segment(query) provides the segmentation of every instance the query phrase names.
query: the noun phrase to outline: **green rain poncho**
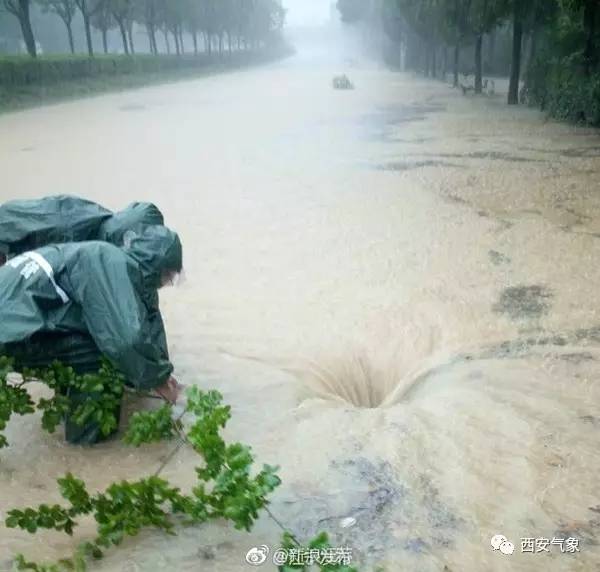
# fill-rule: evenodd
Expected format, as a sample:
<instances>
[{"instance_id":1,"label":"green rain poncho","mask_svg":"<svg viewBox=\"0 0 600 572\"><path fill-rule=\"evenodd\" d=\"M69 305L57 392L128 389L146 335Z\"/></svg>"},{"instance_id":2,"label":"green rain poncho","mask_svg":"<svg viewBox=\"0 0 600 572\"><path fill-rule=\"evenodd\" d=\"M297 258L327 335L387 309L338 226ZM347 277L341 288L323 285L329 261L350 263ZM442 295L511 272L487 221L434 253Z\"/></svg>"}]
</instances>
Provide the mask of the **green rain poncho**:
<instances>
[{"instance_id":1,"label":"green rain poncho","mask_svg":"<svg viewBox=\"0 0 600 572\"><path fill-rule=\"evenodd\" d=\"M124 249L105 242L95 241L47 246L13 258L0 271L0 352L15 357L21 366L38 367L46 365L57 359L83 373L97 370L102 356L106 356L126 377L129 384L140 390L152 389L164 383L170 376L173 368L169 360L163 322L159 311L157 290L160 285L162 272L182 269L182 250L178 235L163 226L149 226L138 234L132 233ZM75 428L67 422L67 437L71 442L92 443L99 438L97 427Z\"/></svg>"},{"instance_id":2,"label":"green rain poncho","mask_svg":"<svg viewBox=\"0 0 600 572\"><path fill-rule=\"evenodd\" d=\"M10 201L0 205L0 252L9 258L47 245L100 239L122 247L125 233L129 230L139 230L142 225L164 225L164 219L159 209L151 203L133 203L122 211L114 213L95 203L75 196L57 195L34 200L20 200Z\"/></svg>"}]
</instances>

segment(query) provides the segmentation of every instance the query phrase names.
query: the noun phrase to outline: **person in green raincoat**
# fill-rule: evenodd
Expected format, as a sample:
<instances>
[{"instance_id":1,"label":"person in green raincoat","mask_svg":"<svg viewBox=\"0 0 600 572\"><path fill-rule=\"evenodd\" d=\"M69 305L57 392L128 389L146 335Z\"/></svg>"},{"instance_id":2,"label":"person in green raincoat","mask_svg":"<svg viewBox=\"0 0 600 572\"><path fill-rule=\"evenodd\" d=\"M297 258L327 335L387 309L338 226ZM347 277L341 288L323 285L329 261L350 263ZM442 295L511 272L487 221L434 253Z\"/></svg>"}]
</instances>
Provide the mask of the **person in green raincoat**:
<instances>
[{"instance_id":1,"label":"person in green raincoat","mask_svg":"<svg viewBox=\"0 0 600 572\"><path fill-rule=\"evenodd\" d=\"M154 390L168 400L176 401L180 387L172 375L173 367L169 359L163 322L158 305L158 289L171 282L182 269L182 247L178 235L164 226L147 226L137 232L130 231L122 248L106 242L97 241L57 244L26 252L9 260L0 270L0 353L13 357L21 367L35 368L47 366L57 359L81 374L97 371L104 356L125 375L128 384L139 390ZM92 444L101 439L100 427L94 422L81 427L68 418L66 424L66 438L71 443ZM69 395L75 402L85 396Z\"/></svg>"},{"instance_id":2,"label":"person in green raincoat","mask_svg":"<svg viewBox=\"0 0 600 572\"><path fill-rule=\"evenodd\" d=\"M115 213L93 202L79 197L67 195L57 195L34 200L13 200L0 205L0 266L12 257L46 245L99 239L122 247L125 234L130 230L139 230L142 225L164 225L164 218L159 209L152 203L136 202L129 205L126 209Z\"/></svg>"}]
</instances>

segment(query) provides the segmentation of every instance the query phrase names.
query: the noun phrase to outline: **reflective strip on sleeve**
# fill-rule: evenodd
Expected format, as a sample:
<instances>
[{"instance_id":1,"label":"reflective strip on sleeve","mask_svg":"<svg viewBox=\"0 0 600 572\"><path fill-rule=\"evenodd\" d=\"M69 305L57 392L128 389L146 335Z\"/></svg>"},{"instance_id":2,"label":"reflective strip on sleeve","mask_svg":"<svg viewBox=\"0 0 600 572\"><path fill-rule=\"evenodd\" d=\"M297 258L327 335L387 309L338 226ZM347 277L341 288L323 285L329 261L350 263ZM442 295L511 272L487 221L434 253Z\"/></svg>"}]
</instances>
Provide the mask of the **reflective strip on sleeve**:
<instances>
[{"instance_id":1,"label":"reflective strip on sleeve","mask_svg":"<svg viewBox=\"0 0 600 572\"><path fill-rule=\"evenodd\" d=\"M70 300L68 296L65 292L56 282L54 276L54 272L51 266L47 260L37 252L26 252L23 256L37 263L47 276L54 288L56 292L62 300L64 304L68 303Z\"/></svg>"}]
</instances>

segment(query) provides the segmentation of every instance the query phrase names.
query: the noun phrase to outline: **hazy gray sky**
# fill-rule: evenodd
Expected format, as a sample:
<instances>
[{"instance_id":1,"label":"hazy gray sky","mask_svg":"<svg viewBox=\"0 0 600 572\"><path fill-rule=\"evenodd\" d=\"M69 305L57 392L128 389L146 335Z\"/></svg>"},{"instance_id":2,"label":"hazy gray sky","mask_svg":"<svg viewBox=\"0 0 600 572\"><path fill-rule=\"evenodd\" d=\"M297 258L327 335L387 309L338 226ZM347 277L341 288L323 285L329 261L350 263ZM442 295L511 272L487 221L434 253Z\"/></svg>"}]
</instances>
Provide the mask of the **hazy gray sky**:
<instances>
[{"instance_id":1,"label":"hazy gray sky","mask_svg":"<svg viewBox=\"0 0 600 572\"><path fill-rule=\"evenodd\" d=\"M284 6L288 9L287 18L288 25L311 25L325 23L329 18L330 6L336 0L283 0Z\"/></svg>"}]
</instances>

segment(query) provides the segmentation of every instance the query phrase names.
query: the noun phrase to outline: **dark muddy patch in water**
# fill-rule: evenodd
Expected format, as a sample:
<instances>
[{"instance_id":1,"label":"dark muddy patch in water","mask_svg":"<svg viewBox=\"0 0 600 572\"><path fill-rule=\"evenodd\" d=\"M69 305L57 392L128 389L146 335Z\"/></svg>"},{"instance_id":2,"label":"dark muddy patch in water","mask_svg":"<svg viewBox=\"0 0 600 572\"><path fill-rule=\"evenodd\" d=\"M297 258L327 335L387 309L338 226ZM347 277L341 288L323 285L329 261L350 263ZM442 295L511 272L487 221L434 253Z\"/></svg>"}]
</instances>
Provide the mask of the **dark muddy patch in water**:
<instances>
[{"instance_id":1,"label":"dark muddy patch in water","mask_svg":"<svg viewBox=\"0 0 600 572\"><path fill-rule=\"evenodd\" d=\"M298 522L302 535L312 536L319 530L327 531L334 546L353 546L355 559L361 562L373 562L383 557L391 549L396 550L400 547L413 554L427 553L434 547L454 547L456 532L464 522L441 500L439 492L427 476L421 475L414 486L401 482L396 471L389 462L383 460L374 462L362 456L342 461L332 461L331 467L347 477L355 490L348 498L353 497L351 503L339 498L329 503L320 499L307 500L312 505L309 510L304 506L304 512L315 515L319 518ZM427 532L423 534L414 533L414 523L424 521L430 523ZM339 525L345 519L353 519L353 524L345 528Z\"/></svg>"},{"instance_id":2,"label":"dark muddy patch in water","mask_svg":"<svg viewBox=\"0 0 600 572\"><path fill-rule=\"evenodd\" d=\"M458 153L445 153L435 154L435 156L445 158L474 159L490 160L523 163L545 163L546 161L539 159L517 156L502 152L489 151L491 152L482 151L480 152Z\"/></svg>"},{"instance_id":3,"label":"dark muddy patch in water","mask_svg":"<svg viewBox=\"0 0 600 572\"><path fill-rule=\"evenodd\" d=\"M574 538L578 540L578 546L579 550L584 550L586 546L598 546L599 542L597 537L600 530L600 519L597 515L587 519L561 523L558 528L554 533L553 536L566 539L570 538Z\"/></svg>"},{"instance_id":4,"label":"dark muddy patch in water","mask_svg":"<svg viewBox=\"0 0 600 572\"><path fill-rule=\"evenodd\" d=\"M597 416L589 415L584 415L579 417L579 419L585 423L590 424L596 427L600 427L600 420Z\"/></svg>"},{"instance_id":5,"label":"dark muddy patch in water","mask_svg":"<svg viewBox=\"0 0 600 572\"><path fill-rule=\"evenodd\" d=\"M571 353L559 354L558 358L573 364L578 365L585 362L594 361L595 357L591 353L587 352L575 352Z\"/></svg>"},{"instance_id":6,"label":"dark muddy patch in water","mask_svg":"<svg viewBox=\"0 0 600 572\"><path fill-rule=\"evenodd\" d=\"M362 125L370 131L370 136L377 139L392 142L397 142L393 135L393 129L401 125L425 120L428 114L446 111L446 106L434 103L422 105L406 105L383 107L371 113L363 115L359 121Z\"/></svg>"},{"instance_id":7,"label":"dark muddy patch in water","mask_svg":"<svg viewBox=\"0 0 600 572\"><path fill-rule=\"evenodd\" d=\"M489 250L488 253L491 262L496 266L504 265L511 263L511 258L507 256L502 253L495 250Z\"/></svg>"},{"instance_id":8,"label":"dark muddy patch in water","mask_svg":"<svg viewBox=\"0 0 600 572\"><path fill-rule=\"evenodd\" d=\"M471 361L477 359L518 359L531 356L537 348L575 346L579 344L600 344L600 326L577 330L560 334L556 333L549 333L509 340L486 347L480 353L472 354L462 354L456 357L456 361ZM585 350L561 353L559 351L549 352L545 349L543 355L547 358L552 357L558 360L564 360L576 366L584 365L597 360L591 352Z\"/></svg>"},{"instance_id":9,"label":"dark muddy patch in water","mask_svg":"<svg viewBox=\"0 0 600 572\"><path fill-rule=\"evenodd\" d=\"M600 343L600 326L595 326L595 327L583 329L580 329L575 332L575 337L576 341L580 342L584 341L589 342Z\"/></svg>"},{"instance_id":10,"label":"dark muddy patch in water","mask_svg":"<svg viewBox=\"0 0 600 572\"><path fill-rule=\"evenodd\" d=\"M516 149L531 152L550 155L556 155L568 158L591 158L600 157L600 146L586 146L558 149L549 149L526 146L520 146Z\"/></svg>"},{"instance_id":11,"label":"dark muddy patch in water","mask_svg":"<svg viewBox=\"0 0 600 572\"><path fill-rule=\"evenodd\" d=\"M580 147L568 149L561 150L560 153L562 156L570 158L591 158L600 157L600 146L596 146L592 147Z\"/></svg>"},{"instance_id":12,"label":"dark muddy patch in water","mask_svg":"<svg viewBox=\"0 0 600 572\"><path fill-rule=\"evenodd\" d=\"M574 226L565 225L560 227L560 230L567 233L579 235L586 235L596 239L600 238L600 233L596 232L592 232L580 230L576 230L572 227Z\"/></svg>"},{"instance_id":13,"label":"dark muddy patch in water","mask_svg":"<svg viewBox=\"0 0 600 572\"><path fill-rule=\"evenodd\" d=\"M515 223L502 218L500 218L493 213L483 210L477 210L476 213L479 217L488 219L493 220L498 223L499 227L498 226L497 232L507 230L513 227Z\"/></svg>"},{"instance_id":14,"label":"dark muddy patch in water","mask_svg":"<svg viewBox=\"0 0 600 572\"><path fill-rule=\"evenodd\" d=\"M450 194L445 196L446 200L452 203L456 204L467 205L471 206L471 203L465 199L456 195Z\"/></svg>"},{"instance_id":15,"label":"dark muddy patch in water","mask_svg":"<svg viewBox=\"0 0 600 572\"><path fill-rule=\"evenodd\" d=\"M425 160L421 161L399 161L383 164L376 166L376 170L386 171L401 172L426 167L446 167L463 168L459 165L435 160Z\"/></svg>"},{"instance_id":16,"label":"dark muddy patch in water","mask_svg":"<svg viewBox=\"0 0 600 572\"><path fill-rule=\"evenodd\" d=\"M526 286L522 286L510 287L503 290L498 301L493 307L494 312L507 315L511 320L528 319L534 319L539 318L548 312L550 308L549 300L553 295L546 287L539 285L534 285Z\"/></svg>"}]
</instances>

